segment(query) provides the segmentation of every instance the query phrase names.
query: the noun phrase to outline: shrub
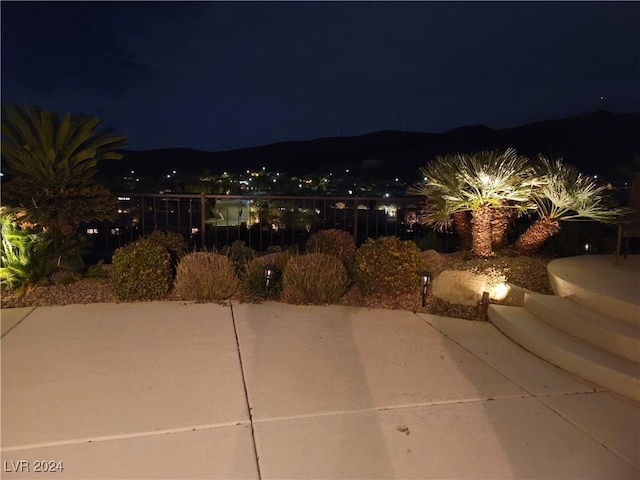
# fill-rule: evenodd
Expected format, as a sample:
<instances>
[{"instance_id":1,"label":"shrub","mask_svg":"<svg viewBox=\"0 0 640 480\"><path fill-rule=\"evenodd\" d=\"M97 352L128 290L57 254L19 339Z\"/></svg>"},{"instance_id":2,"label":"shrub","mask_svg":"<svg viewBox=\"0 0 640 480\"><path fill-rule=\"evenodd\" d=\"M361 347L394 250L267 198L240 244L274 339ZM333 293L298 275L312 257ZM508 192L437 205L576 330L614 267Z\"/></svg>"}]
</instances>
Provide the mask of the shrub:
<instances>
[{"instance_id":1,"label":"shrub","mask_svg":"<svg viewBox=\"0 0 640 480\"><path fill-rule=\"evenodd\" d=\"M231 246L224 246L223 252L233 263L236 274L239 275L244 269L247 263L255 258L255 251L250 247L246 245L244 241L240 240L235 240Z\"/></svg>"},{"instance_id":2,"label":"shrub","mask_svg":"<svg viewBox=\"0 0 640 480\"><path fill-rule=\"evenodd\" d=\"M46 238L46 234L41 232L34 232L27 228L21 228L14 212L5 207L0 207L1 238L0 247L0 283L3 288L14 290L20 294L29 286L38 285L46 285L48 281L47 277L54 271L55 267L49 251L51 240Z\"/></svg>"},{"instance_id":3,"label":"shrub","mask_svg":"<svg viewBox=\"0 0 640 480\"><path fill-rule=\"evenodd\" d=\"M254 259L246 265L243 277L242 286L243 299L250 301L254 301L265 297L277 299L282 295L282 275L287 264L293 255L286 252L274 252ZM268 292L266 288L264 266L271 265L276 266L277 272L277 276L271 281Z\"/></svg>"},{"instance_id":4,"label":"shrub","mask_svg":"<svg viewBox=\"0 0 640 480\"><path fill-rule=\"evenodd\" d=\"M356 248L353 236L348 232L337 229L326 229L313 234L309 238L306 245L306 249L308 253L322 253L331 255L336 257L344 263L348 270L352 269L355 259Z\"/></svg>"},{"instance_id":5,"label":"shrub","mask_svg":"<svg viewBox=\"0 0 640 480\"><path fill-rule=\"evenodd\" d=\"M175 282L176 293L185 300L194 300L199 302L208 301L222 301L234 295L238 289L238 281L233 264L227 256L218 253L200 252L194 252L183 257L178 265Z\"/></svg>"},{"instance_id":6,"label":"shrub","mask_svg":"<svg viewBox=\"0 0 640 480\"><path fill-rule=\"evenodd\" d=\"M96 265L86 265L83 256L88 250L89 245L87 239L74 233L65 235L56 227L45 230L24 221L24 212L18 211L0 206L0 218L2 238L0 245L0 285L21 295L27 287L71 282L86 276L97 276L103 274L101 261Z\"/></svg>"},{"instance_id":7,"label":"shrub","mask_svg":"<svg viewBox=\"0 0 640 480\"><path fill-rule=\"evenodd\" d=\"M143 238L157 243L165 248L169 252L174 270L174 274L178 263L181 258L188 253L188 243L181 234L174 232L165 232L155 229L151 234L147 234Z\"/></svg>"},{"instance_id":8,"label":"shrub","mask_svg":"<svg viewBox=\"0 0 640 480\"><path fill-rule=\"evenodd\" d=\"M112 259L112 275L116 298L120 300L150 300L163 298L170 289L172 277L169 252L162 246L154 241L142 238L135 242L126 245L116 250Z\"/></svg>"},{"instance_id":9,"label":"shrub","mask_svg":"<svg viewBox=\"0 0 640 480\"><path fill-rule=\"evenodd\" d=\"M418 278L418 272L425 269L425 263L420 250L413 241L402 241L396 237L387 236L374 239L368 239L358 250L356 254L355 273L356 283L364 295L384 295L395 296L403 294L416 288Z\"/></svg>"},{"instance_id":10,"label":"shrub","mask_svg":"<svg viewBox=\"0 0 640 480\"><path fill-rule=\"evenodd\" d=\"M342 262L334 256L318 253L313 253L294 257L288 262L283 274L283 297L286 302L300 304L326 304L336 302L346 290L347 282L347 272Z\"/></svg>"}]
</instances>

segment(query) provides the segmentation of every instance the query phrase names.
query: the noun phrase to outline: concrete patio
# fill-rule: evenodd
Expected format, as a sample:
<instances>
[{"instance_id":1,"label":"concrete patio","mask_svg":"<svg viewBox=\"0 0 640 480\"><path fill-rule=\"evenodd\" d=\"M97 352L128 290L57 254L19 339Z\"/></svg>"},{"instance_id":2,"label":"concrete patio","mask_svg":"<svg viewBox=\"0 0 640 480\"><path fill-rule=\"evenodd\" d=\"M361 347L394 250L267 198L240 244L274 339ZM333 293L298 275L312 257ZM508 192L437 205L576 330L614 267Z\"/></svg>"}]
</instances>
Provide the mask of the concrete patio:
<instances>
[{"instance_id":1,"label":"concrete patio","mask_svg":"<svg viewBox=\"0 0 640 480\"><path fill-rule=\"evenodd\" d=\"M418 478L422 479L575 478L640 479L640 412L639 405L571 375L524 351L490 324L401 311L325 306L296 306L280 303L216 305L178 302L79 305L2 311L2 478L110 479L247 478L311 479ZM35 473L41 461L52 461L53 473Z\"/></svg>"}]
</instances>

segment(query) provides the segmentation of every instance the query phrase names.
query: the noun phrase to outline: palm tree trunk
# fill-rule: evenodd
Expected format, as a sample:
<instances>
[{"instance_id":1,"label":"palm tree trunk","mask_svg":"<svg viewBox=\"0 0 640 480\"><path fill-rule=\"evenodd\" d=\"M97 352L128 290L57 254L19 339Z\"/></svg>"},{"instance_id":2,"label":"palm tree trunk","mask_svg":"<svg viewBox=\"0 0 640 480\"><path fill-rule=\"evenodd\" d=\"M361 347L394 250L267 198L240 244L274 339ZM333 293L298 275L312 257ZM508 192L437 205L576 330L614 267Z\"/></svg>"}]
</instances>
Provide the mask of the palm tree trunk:
<instances>
[{"instance_id":1,"label":"palm tree trunk","mask_svg":"<svg viewBox=\"0 0 640 480\"><path fill-rule=\"evenodd\" d=\"M472 237L472 251L475 256L481 258L487 258L493 255L492 246L491 225L492 209L489 205L485 205L473 210Z\"/></svg>"},{"instance_id":2,"label":"palm tree trunk","mask_svg":"<svg viewBox=\"0 0 640 480\"><path fill-rule=\"evenodd\" d=\"M557 233L560 229L560 222L557 220L544 217L535 221L517 240L515 244L518 251L523 254L531 254L539 250L547 239Z\"/></svg>"},{"instance_id":3,"label":"palm tree trunk","mask_svg":"<svg viewBox=\"0 0 640 480\"><path fill-rule=\"evenodd\" d=\"M459 239L462 250L471 250L472 246L472 226L469 214L470 212L462 211L453 213L453 223Z\"/></svg>"},{"instance_id":4,"label":"palm tree trunk","mask_svg":"<svg viewBox=\"0 0 640 480\"><path fill-rule=\"evenodd\" d=\"M507 233L513 217L513 210L508 208L494 208L492 211L491 225L492 247L495 248L500 248L505 246L507 242Z\"/></svg>"}]
</instances>

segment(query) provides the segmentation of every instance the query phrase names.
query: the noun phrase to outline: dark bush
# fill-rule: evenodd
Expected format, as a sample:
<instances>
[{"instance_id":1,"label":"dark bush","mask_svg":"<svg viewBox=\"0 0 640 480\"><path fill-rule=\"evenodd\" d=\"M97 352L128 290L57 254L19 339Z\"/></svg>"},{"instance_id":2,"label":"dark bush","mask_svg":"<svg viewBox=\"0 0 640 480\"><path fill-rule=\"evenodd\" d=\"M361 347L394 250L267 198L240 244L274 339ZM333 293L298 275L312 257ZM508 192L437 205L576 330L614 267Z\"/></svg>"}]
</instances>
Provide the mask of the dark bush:
<instances>
[{"instance_id":1,"label":"dark bush","mask_svg":"<svg viewBox=\"0 0 640 480\"><path fill-rule=\"evenodd\" d=\"M255 251L250 247L246 245L244 241L240 240L235 240L231 246L225 246L221 252L228 257L232 261L237 275L240 275L243 271L247 263L255 258Z\"/></svg>"},{"instance_id":2,"label":"dark bush","mask_svg":"<svg viewBox=\"0 0 640 480\"><path fill-rule=\"evenodd\" d=\"M188 243L181 234L174 232L163 232L156 229L150 234L145 235L143 238L157 243L164 247L170 254L173 268L173 272L175 275L175 268L182 257L188 253Z\"/></svg>"},{"instance_id":3,"label":"dark bush","mask_svg":"<svg viewBox=\"0 0 640 480\"><path fill-rule=\"evenodd\" d=\"M295 257L288 262L283 275L283 300L289 303L302 304L327 304L334 303L342 296L346 289L348 279L346 269L341 261L335 257L328 254L312 253Z\"/></svg>"},{"instance_id":4,"label":"dark bush","mask_svg":"<svg viewBox=\"0 0 640 480\"><path fill-rule=\"evenodd\" d=\"M346 266L348 271L352 270L355 259L356 247L354 238L349 232L336 229L326 229L313 234L309 238L306 245L306 249L307 253L322 253L334 256L341 260Z\"/></svg>"},{"instance_id":5,"label":"dark bush","mask_svg":"<svg viewBox=\"0 0 640 480\"><path fill-rule=\"evenodd\" d=\"M254 259L247 264L242 279L242 286L243 300L250 301L256 301L266 298L279 299L282 293L282 275L288 262L294 256L286 252L274 252ZM275 277L270 283L268 291L266 289L266 281L264 267L267 265L274 265L277 271Z\"/></svg>"},{"instance_id":6,"label":"dark bush","mask_svg":"<svg viewBox=\"0 0 640 480\"><path fill-rule=\"evenodd\" d=\"M113 255L111 272L116 298L121 301L132 300L150 300L163 298L170 289L172 278L170 258L169 252L157 242L142 238L135 242L126 245L116 250Z\"/></svg>"},{"instance_id":7,"label":"dark bush","mask_svg":"<svg viewBox=\"0 0 640 480\"><path fill-rule=\"evenodd\" d=\"M178 265L175 282L176 293L183 299L201 302L208 301L223 301L234 295L238 289L238 280L231 260L226 256L221 254L204 252L194 252L183 257Z\"/></svg>"},{"instance_id":8,"label":"dark bush","mask_svg":"<svg viewBox=\"0 0 640 480\"><path fill-rule=\"evenodd\" d=\"M416 288L418 278L418 273L426 267L424 259L419 248L411 241L402 241L396 237L388 236L375 239L368 239L358 250L356 254L355 271L355 281L364 295L379 295L394 296L401 295Z\"/></svg>"}]
</instances>

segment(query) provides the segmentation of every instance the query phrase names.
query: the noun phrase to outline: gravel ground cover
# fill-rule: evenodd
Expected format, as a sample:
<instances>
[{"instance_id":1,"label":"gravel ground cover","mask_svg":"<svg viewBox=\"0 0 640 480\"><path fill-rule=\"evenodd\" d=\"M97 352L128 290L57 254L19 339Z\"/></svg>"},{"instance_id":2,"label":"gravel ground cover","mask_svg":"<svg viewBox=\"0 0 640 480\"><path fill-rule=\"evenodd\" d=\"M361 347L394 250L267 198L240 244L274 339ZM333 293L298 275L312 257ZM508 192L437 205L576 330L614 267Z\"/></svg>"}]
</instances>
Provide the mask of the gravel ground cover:
<instances>
[{"instance_id":1,"label":"gravel ground cover","mask_svg":"<svg viewBox=\"0 0 640 480\"><path fill-rule=\"evenodd\" d=\"M467 252L459 252L441 255L443 260L441 264L431 270L434 277L444 270L465 270L477 273L493 273L498 272L506 277L508 282L535 292L546 294L552 294L546 266L554 257L549 255L523 256L508 250L497 252L494 257L487 259L475 259ZM105 268L105 277L86 278L67 284L56 284L34 287L20 296L10 292L3 291L0 301L2 308L116 302L111 281L108 275L108 268ZM353 285L340 301L340 304L373 308L389 308L425 312L437 315L474 320L485 320L485 313L481 306L471 307L452 304L431 296L427 298L426 306L422 307L419 287L414 292L408 292L404 295L365 297ZM166 300L181 300L174 290L167 295Z\"/></svg>"}]
</instances>

